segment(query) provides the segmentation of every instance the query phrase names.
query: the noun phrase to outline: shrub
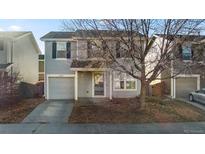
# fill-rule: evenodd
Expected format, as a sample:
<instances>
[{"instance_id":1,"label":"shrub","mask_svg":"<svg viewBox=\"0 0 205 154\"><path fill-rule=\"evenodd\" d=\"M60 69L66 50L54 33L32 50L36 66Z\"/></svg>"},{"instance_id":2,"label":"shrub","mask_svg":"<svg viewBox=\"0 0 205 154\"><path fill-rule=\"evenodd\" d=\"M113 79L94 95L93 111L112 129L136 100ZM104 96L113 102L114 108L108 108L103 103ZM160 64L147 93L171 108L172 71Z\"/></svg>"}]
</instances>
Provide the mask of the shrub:
<instances>
[{"instance_id":1,"label":"shrub","mask_svg":"<svg viewBox=\"0 0 205 154\"><path fill-rule=\"evenodd\" d=\"M6 102L10 102L15 100L19 98L20 97L19 90L19 84L17 82L18 78L18 74L14 74L11 76L5 75L0 77L0 101L1 103Z\"/></svg>"}]
</instances>

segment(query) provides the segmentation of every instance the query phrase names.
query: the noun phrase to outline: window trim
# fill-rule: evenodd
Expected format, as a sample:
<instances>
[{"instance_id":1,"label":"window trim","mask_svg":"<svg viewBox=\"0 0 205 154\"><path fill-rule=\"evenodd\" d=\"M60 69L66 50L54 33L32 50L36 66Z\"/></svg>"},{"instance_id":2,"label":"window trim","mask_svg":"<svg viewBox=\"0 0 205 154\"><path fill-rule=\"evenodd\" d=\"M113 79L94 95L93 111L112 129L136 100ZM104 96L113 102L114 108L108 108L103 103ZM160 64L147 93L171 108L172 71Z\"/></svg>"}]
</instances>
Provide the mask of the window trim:
<instances>
[{"instance_id":1,"label":"window trim","mask_svg":"<svg viewBox=\"0 0 205 154\"><path fill-rule=\"evenodd\" d=\"M60 41L56 42L56 56L55 60L68 60L72 58L67 58L67 51L68 53L67 48L67 44L68 42L63 41ZM58 58L57 55L58 50L59 52L58 47L58 43L65 43L66 48L65 52L66 50L66 57L64 58ZM70 50L70 52L71 52L71 51Z\"/></svg>"},{"instance_id":2,"label":"window trim","mask_svg":"<svg viewBox=\"0 0 205 154\"><path fill-rule=\"evenodd\" d=\"M125 73L124 72L125 76L125 77L123 81L124 83L124 89L119 89L115 88L115 81L121 81L117 79L115 79L115 73L117 73L117 71L114 71L113 74L113 91L136 91L137 89L137 79L133 78L131 80L127 80L127 74ZM129 81L135 81L135 88L133 89L127 89L126 86L126 82Z\"/></svg>"},{"instance_id":3,"label":"window trim","mask_svg":"<svg viewBox=\"0 0 205 154\"><path fill-rule=\"evenodd\" d=\"M192 45L190 44L183 44L182 47L182 58L183 62L192 62L193 53L192 52ZM183 49L184 47L189 48L190 48L191 54L191 58L188 60L184 60L183 55Z\"/></svg>"}]
</instances>

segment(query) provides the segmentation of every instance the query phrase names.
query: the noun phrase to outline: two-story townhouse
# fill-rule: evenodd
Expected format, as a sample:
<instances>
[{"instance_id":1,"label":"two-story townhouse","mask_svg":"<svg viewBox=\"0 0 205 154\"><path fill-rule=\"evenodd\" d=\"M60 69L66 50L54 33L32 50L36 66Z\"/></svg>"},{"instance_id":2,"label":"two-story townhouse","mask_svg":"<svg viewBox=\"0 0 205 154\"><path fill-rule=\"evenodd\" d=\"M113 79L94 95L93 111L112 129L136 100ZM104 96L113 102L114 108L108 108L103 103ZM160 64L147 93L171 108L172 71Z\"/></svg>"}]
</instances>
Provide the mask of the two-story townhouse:
<instances>
[{"instance_id":1,"label":"two-story townhouse","mask_svg":"<svg viewBox=\"0 0 205 154\"><path fill-rule=\"evenodd\" d=\"M0 73L2 76L5 75L19 74L18 76L21 81L29 83L34 84L38 81L38 55L40 54L40 50L36 41L32 33L33 32L0 32Z\"/></svg>"},{"instance_id":2,"label":"two-story townhouse","mask_svg":"<svg viewBox=\"0 0 205 154\"><path fill-rule=\"evenodd\" d=\"M73 99L77 100L79 98L109 98L111 99L117 97L137 97L140 93L140 81L137 80L124 73L115 72L106 65L103 61L96 57L96 48L91 42L92 39L98 40L98 35L94 35L94 31L89 31L81 33L82 31L78 30L74 32L50 32L40 39L45 42L45 81L44 90L46 99ZM122 53L118 52L119 44L110 33L105 33L104 37L105 37L110 46L116 49L116 57L121 59L121 54ZM99 42L102 46L103 46L103 42ZM95 54L91 53L95 52Z\"/></svg>"},{"instance_id":3,"label":"two-story townhouse","mask_svg":"<svg viewBox=\"0 0 205 154\"><path fill-rule=\"evenodd\" d=\"M178 45L173 48L170 50L174 50L173 55L173 59L170 63L170 67L163 71L161 75L162 81L164 81L165 85L165 94L169 95L173 98L185 98L185 99L189 98L189 93L193 91L205 88L205 44L203 40L205 39L205 36L193 35L178 35L178 36L174 38L170 36L165 39L175 39L173 40ZM161 39L159 38L164 36L162 35L157 35L157 39Z\"/></svg>"}]
</instances>

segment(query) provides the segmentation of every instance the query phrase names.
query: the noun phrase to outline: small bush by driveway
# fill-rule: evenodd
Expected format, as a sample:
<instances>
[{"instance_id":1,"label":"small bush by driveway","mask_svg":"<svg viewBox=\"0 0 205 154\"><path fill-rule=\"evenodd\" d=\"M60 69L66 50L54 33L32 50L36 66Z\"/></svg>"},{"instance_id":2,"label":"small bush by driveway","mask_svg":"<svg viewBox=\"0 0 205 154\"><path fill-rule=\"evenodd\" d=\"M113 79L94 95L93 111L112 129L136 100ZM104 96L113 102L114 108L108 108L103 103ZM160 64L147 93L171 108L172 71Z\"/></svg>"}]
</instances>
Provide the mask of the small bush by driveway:
<instances>
[{"instance_id":1,"label":"small bush by driveway","mask_svg":"<svg viewBox=\"0 0 205 154\"><path fill-rule=\"evenodd\" d=\"M10 102L5 102L7 103L1 102L0 105L0 123L20 123L35 107L41 103L45 101L44 100L43 98L33 98L35 99L30 99L18 100Z\"/></svg>"},{"instance_id":2,"label":"small bush by driveway","mask_svg":"<svg viewBox=\"0 0 205 154\"><path fill-rule=\"evenodd\" d=\"M176 122L201 121L205 121L205 112L202 110L195 107L190 104L183 102L175 100L164 100L160 98L152 97L146 99L147 105L144 111L139 111L139 104L137 98L133 99L116 99L112 101L105 101L94 103L96 102L88 103L81 103L79 102L74 104L73 110L69 119L69 123L141 123L164 122Z\"/></svg>"}]
</instances>

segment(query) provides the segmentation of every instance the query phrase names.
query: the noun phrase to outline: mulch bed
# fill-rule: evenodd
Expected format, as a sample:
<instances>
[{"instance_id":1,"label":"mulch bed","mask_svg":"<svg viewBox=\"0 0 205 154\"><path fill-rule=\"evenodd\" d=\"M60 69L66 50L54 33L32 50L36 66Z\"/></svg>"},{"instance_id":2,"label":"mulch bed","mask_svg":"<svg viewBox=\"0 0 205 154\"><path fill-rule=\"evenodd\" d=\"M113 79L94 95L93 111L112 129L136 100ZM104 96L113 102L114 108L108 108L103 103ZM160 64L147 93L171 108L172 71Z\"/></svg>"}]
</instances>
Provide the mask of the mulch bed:
<instances>
[{"instance_id":1,"label":"mulch bed","mask_svg":"<svg viewBox=\"0 0 205 154\"><path fill-rule=\"evenodd\" d=\"M146 99L146 107L144 111L139 110L139 102L137 98L129 99L115 99L112 101L108 101L93 103L81 103L79 102L75 104L73 110L69 119L69 123L141 123L164 122L174 122L197 121L205 121L205 112L189 104L175 100L167 100L167 99L151 97Z\"/></svg>"},{"instance_id":2,"label":"mulch bed","mask_svg":"<svg viewBox=\"0 0 205 154\"><path fill-rule=\"evenodd\" d=\"M11 101L2 101L1 99L0 106L0 123L20 123L35 107L41 103L44 102L44 98L35 98L31 99L26 99L22 100L18 99Z\"/></svg>"}]
</instances>

